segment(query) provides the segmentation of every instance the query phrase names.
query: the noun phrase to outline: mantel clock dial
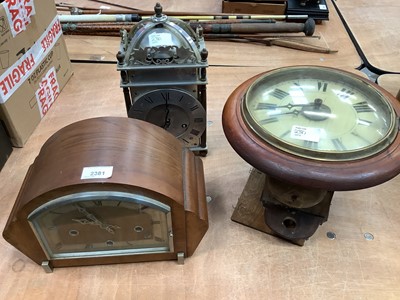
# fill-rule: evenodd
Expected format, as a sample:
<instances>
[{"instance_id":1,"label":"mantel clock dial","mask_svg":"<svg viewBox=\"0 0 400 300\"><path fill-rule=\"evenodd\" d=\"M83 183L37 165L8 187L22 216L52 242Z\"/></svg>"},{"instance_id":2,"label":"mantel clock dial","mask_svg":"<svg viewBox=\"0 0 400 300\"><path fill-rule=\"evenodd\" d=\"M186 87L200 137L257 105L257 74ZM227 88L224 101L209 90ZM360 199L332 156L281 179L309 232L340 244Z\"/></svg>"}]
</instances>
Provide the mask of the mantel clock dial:
<instances>
[{"instance_id":1,"label":"mantel clock dial","mask_svg":"<svg viewBox=\"0 0 400 300\"><path fill-rule=\"evenodd\" d=\"M246 81L233 92L226 103L223 114L224 131L229 141L238 154L258 170L266 177L261 198L265 208L265 220L269 228L278 235L301 244L315 231L319 224L327 220L330 202L334 191L362 189L382 183L394 177L400 172L399 129L399 105L394 97L375 84L357 75L337 69L314 66L296 66L277 69L259 75ZM311 231L306 229L311 227L315 228Z\"/></svg>"},{"instance_id":2,"label":"mantel clock dial","mask_svg":"<svg viewBox=\"0 0 400 300\"><path fill-rule=\"evenodd\" d=\"M3 233L4 238L27 256L50 272L53 267L58 267L177 259L182 264L184 257L191 256L207 230L208 221L203 168L201 160L173 136L164 130L150 123L129 118L104 117L81 121L65 127L50 137L29 169Z\"/></svg>"},{"instance_id":3,"label":"mantel clock dial","mask_svg":"<svg viewBox=\"0 0 400 300\"><path fill-rule=\"evenodd\" d=\"M136 194L113 191L98 191L94 192L83 192L66 195L50 201L34 210L28 217L31 226L47 255L51 259L93 257L108 255L117 255L153 253L170 253L174 251L172 233L171 207L153 199Z\"/></svg>"},{"instance_id":4,"label":"mantel clock dial","mask_svg":"<svg viewBox=\"0 0 400 300\"><path fill-rule=\"evenodd\" d=\"M197 154L207 155L206 134L206 90L207 78L206 73L208 52L205 46L202 27L193 29L186 23L181 20L168 17L162 13L162 7L158 2L155 7L155 15L140 22L133 27L129 33L125 30L122 31L120 49L117 55L118 63L117 68L121 74L121 85L123 89L128 117L139 119L158 125L171 133Z\"/></svg>"}]
</instances>

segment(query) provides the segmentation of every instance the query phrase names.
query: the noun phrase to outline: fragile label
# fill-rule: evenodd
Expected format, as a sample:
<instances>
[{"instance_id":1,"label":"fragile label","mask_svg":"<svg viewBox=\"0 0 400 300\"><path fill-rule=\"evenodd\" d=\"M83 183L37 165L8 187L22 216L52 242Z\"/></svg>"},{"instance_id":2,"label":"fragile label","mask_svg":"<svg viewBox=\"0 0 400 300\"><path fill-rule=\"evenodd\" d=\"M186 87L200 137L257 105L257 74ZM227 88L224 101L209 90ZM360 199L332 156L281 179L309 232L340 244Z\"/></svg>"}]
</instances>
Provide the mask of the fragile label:
<instances>
[{"instance_id":1,"label":"fragile label","mask_svg":"<svg viewBox=\"0 0 400 300\"><path fill-rule=\"evenodd\" d=\"M57 80L55 68L53 66L46 74L42 79L39 85L39 89L35 92L40 113L42 118L44 117L58 96L60 92L60 87Z\"/></svg>"},{"instance_id":2,"label":"fragile label","mask_svg":"<svg viewBox=\"0 0 400 300\"><path fill-rule=\"evenodd\" d=\"M153 33L149 35L149 45L152 47L164 46L169 45L173 45L171 33Z\"/></svg>"},{"instance_id":3,"label":"fragile label","mask_svg":"<svg viewBox=\"0 0 400 300\"><path fill-rule=\"evenodd\" d=\"M294 125L291 130L291 138L303 140L305 141L316 142L318 143L320 139L320 128L305 127L303 126Z\"/></svg>"},{"instance_id":4,"label":"fragile label","mask_svg":"<svg viewBox=\"0 0 400 300\"><path fill-rule=\"evenodd\" d=\"M5 103L12 95L25 81L29 77L30 77L36 67L46 56L62 34L61 24L56 16L47 29L33 46L19 59L0 76L0 103Z\"/></svg>"},{"instance_id":5,"label":"fragile label","mask_svg":"<svg viewBox=\"0 0 400 300\"><path fill-rule=\"evenodd\" d=\"M94 167L84 167L82 172L81 179L102 179L111 178L113 173L113 166L98 166Z\"/></svg>"},{"instance_id":6,"label":"fragile label","mask_svg":"<svg viewBox=\"0 0 400 300\"><path fill-rule=\"evenodd\" d=\"M27 25L31 22L31 18L35 13L34 0L5 0L2 4L6 13L10 26L13 37L14 37L21 32L25 30Z\"/></svg>"}]
</instances>

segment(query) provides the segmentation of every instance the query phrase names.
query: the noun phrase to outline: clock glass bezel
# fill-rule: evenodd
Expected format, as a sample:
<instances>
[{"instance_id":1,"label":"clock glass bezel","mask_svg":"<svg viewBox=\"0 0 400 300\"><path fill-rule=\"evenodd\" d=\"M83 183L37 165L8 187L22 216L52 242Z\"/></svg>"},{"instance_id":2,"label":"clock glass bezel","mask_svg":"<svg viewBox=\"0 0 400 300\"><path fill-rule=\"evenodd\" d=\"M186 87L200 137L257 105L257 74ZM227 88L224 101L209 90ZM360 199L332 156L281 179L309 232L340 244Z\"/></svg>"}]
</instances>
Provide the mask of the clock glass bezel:
<instances>
[{"instance_id":1,"label":"clock glass bezel","mask_svg":"<svg viewBox=\"0 0 400 300\"><path fill-rule=\"evenodd\" d=\"M295 67L285 67L268 72L262 75L258 78L250 85L242 98L240 103L241 113L245 123L256 135L269 144L281 150L301 157L315 160L338 161L354 160L369 157L381 152L389 146L397 136L398 130L398 120L395 111L387 98L378 90L373 87L368 81L347 72L331 68L315 66L297 66ZM255 113L255 104L260 103L261 92L269 93L273 90L274 86L286 82L294 82L298 80L328 82L343 85L356 91L356 96L370 97L374 100L368 99L368 104L375 104L380 110L380 114L385 114L380 121L386 126L386 131L379 139L368 145L348 150L337 145L335 149L321 150L317 149L313 143L305 143L301 145L291 142L290 137L293 131L289 134L289 138L282 138L267 129L272 126L267 124L260 124L260 118ZM297 112L301 114L305 112L300 109L293 110L293 106L283 105L280 107L285 107L285 114ZM329 107L322 104L323 108L330 113ZM289 100L293 95L285 92L284 97L289 96ZM309 102L307 105L311 107L314 103ZM348 97L354 96L351 94L346 96L346 102ZM264 105L277 105L267 103ZM324 122L313 122L321 124Z\"/></svg>"},{"instance_id":2,"label":"clock glass bezel","mask_svg":"<svg viewBox=\"0 0 400 300\"><path fill-rule=\"evenodd\" d=\"M154 199L139 194L111 191L95 191L91 192L83 192L66 195L49 201L32 211L28 217L28 221L43 250L49 260L77 258L97 257L165 253L174 253L174 248L171 213L171 208L167 205ZM114 232L120 230L121 226L114 223L108 224L107 220L103 220L104 213L99 215L94 205L96 201L106 205L102 208L111 211L117 204L120 210L126 218L126 212L134 213L136 217L140 215L145 217L144 224L154 223L161 237L141 237L141 240L134 240L133 236L146 231L143 227L143 218L138 223L126 224L132 232L132 240L119 240L113 241ZM57 239L63 240L59 237L60 233L49 214L69 214L75 209L75 217L68 222L69 229L67 238L72 239L80 233L74 228L80 226L86 230L93 230L93 236L99 235L112 236L108 239L104 238L104 243L93 243L86 241L93 246L90 248L72 244L64 249L57 249ZM151 219L148 215L157 216L158 220Z\"/></svg>"}]
</instances>

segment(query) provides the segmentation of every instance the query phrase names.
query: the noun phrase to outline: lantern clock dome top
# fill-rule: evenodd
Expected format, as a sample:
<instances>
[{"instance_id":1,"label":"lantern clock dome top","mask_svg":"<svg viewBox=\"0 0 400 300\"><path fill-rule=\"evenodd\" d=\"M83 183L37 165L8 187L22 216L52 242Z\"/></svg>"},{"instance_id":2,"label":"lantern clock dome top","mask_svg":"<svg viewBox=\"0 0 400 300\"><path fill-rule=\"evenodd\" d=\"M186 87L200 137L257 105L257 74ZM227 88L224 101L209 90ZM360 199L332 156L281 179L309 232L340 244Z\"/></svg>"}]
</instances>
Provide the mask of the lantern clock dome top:
<instances>
[{"instance_id":1,"label":"lantern clock dome top","mask_svg":"<svg viewBox=\"0 0 400 300\"><path fill-rule=\"evenodd\" d=\"M187 64L192 66L201 67L207 66L207 60L208 52L205 47L202 27L198 27L194 30L185 22L179 19L169 17L162 13L162 7L158 2L154 8L155 14L151 17L141 21L131 29L129 33L125 30L121 30L121 43L120 50L117 55L119 69L128 69L143 66L166 65L182 65Z\"/></svg>"}]
</instances>

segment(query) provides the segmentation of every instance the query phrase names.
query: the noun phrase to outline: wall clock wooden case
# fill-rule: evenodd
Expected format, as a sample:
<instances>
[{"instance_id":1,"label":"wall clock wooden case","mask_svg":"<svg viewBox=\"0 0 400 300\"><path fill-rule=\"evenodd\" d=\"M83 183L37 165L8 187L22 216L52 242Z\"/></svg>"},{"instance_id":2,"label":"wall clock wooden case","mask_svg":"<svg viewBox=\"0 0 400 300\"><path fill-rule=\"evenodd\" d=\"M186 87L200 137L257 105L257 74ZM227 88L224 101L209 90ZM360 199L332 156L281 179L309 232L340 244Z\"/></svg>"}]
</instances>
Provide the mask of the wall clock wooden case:
<instances>
[{"instance_id":1,"label":"wall clock wooden case","mask_svg":"<svg viewBox=\"0 0 400 300\"><path fill-rule=\"evenodd\" d=\"M177 259L183 264L183 258L192 255L208 228L208 221L202 161L172 135L161 128L146 122L129 118L104 117L81 121L70 125L55 133L43 146L39 154L29 169L3 233L4 238L23 253L48 271L55 267Z\"/></svg>"}]
</instances>

